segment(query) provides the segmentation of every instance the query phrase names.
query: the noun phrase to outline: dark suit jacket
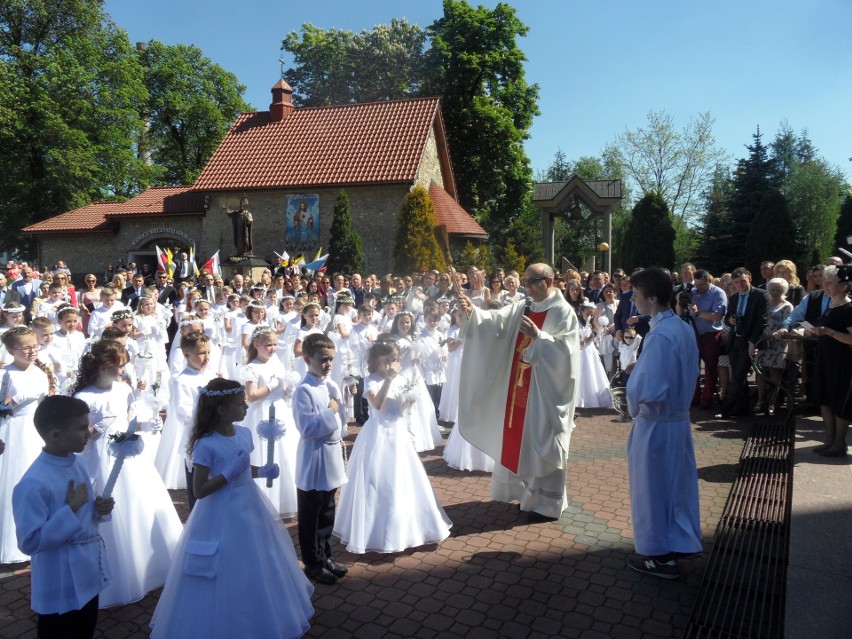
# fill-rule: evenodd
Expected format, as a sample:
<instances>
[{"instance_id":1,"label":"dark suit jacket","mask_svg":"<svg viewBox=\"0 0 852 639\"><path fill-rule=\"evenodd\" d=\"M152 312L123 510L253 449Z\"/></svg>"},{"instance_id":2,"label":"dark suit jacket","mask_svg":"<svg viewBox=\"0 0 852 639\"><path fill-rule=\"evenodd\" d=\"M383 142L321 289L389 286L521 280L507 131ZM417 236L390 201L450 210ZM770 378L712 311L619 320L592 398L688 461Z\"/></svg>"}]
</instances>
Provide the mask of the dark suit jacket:
<instances>
[{"instance_id":1,"label":"dark suit jacket","mask_svg":"<svg viewBox=\"0 0 852 639\"><path fill-rule=\"evenodd\" d=\"M745 316L742 323L742 333L749 343L757 344L766 326L767 320L768 296L764 290L752 287L749 292ZM739 293L728 296L728 308L725 317L725 323L730 326L729 319L736 315L738 309Z\"/></svg>"},{"instance_id":2,"label":"dark suit jacket","mask_svg":"<svg viewBox=\"0 0 852 639\"><path fill-rule=\"evenodd\" d=\"M7 286L6 288L0 290L0 306L1 306L8 302L15 302L20 303L19 293Z\"/></svg>"},{"instance_id":3,"label":"dark suit jacket","mask_svg":"<svg viewBox=\"0 0 852 639\"><path fill-rule=\"evenodd\" d=\"M208 299L207 292L207 287L203 286L198 286L197 289L201 293L203 298L206 300ZM221 292L221 287L213 286L213 298L214 304L217 295Z\"/></svg>"},{"instance_id":4,"label":"dark suit jacket","mask_svg":"<svg viewBox=\"0 0 852 639\"><path fill-rule=\"evenodd\" d=\"M121 301L124 305L132 309L130 310L136 311L137 309L140 295L137 295L135 287L131 285L122 290ZM144 295L144 286L142 292Z\"/></svg>"},{"instance_id":5,"label":"dark suit jacket","mask_svg":"<svg viewBox=\"0 0 852 639\"><path fill-rule=\"evenodd\" d=\"M627 324L627 320L631 315L633 290L630 290L619 294L619 302L614 317L615 331L623 331L631 326ZM639 321L632 326L640 336L644 337L650 329L649 317L640 315Z\"/></svg>"},{"instance_id":6,"label":"dark suit jacket","mask_svg":"<svg viewBox=\"0 0 852 639\"><path fill-rule=\"evenodd\" d=\"M17 296L22 305L29 309L37 296L38 298L39 287L41 286L42 280L33 278L32 281L32 289L29 295L24 293L24 288L25 284L23 280L18 280L12 284L11 289Z\"/></svg>"},{"instance_id":7,"label":"dark suit jacket","mask_svg":"<svg viewBox=\"0 0 852 639\"><path fill-rule=\"evenodd\" d=\"M160 290L158 297L158 303L163 304L173 303L176 301L177 295L176 289L174 287L167 285Z\"/></svg>"}]
</instances>

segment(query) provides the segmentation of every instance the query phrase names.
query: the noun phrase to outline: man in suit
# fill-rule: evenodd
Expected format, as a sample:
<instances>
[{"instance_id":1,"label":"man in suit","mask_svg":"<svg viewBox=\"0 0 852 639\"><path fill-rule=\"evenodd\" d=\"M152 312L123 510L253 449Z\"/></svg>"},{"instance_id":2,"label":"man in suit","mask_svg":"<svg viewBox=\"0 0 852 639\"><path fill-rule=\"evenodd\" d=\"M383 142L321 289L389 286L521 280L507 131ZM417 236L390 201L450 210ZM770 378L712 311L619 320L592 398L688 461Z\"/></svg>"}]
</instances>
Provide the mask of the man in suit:
<instances>
[{"instance_id":1,"label":"man in suit","mask_svg":"<svg viewBox=\"0 0 852 639\"><path fill-rule=\"evenodd\" d=\"M681 283L673 287L673 294L670 301L671 307L673 310L678 300L678 295L684 292L691 292L695 286L695 280L696 266L689 262L687 262L682 265L680 271Z\"/></svg>"},{"instance_id":2,"label":"man in suit","mask_svg":"<svg viewBox=\"0 0 852 639\"><path fill-rule=\"evenodd\" d=\"M603 271L597 270L592 273L589 279L589 286L586 292L586 296L591 302L596 304L600 302L604 301L603 294L603 288L606 282L605 281Z\"/></svg>"},{"instance_id":3,"label":"man in suit","mask_svg":"<svg viewBox=\"0 0 852 639\"><path fill-rule=\"evenodd\" d=\"M194 274L194 268L186 252L180 252L174 262L174 271L173 278L175 283L179 283L187 279Z\"/></svg>"},{"instance_id":4,"label":"man in suit","mask_svg":"<svg viewBox=\"0 0 852 639\"><path fill-rule=\"evenodd\" d=\"M205 271L201 273L200 280L200 284L197 288L201 293L203 298L207 300L212 305L216 304L216 297L220 292L222 288L214 286L215 278L211 273Z\"/></svg>"},{"instance_id":5,"label":"man in suit","mask_svg":"<svg viewBox=\"0 0 852 639\"><path fill-rule=\"evenodd\" d=\"M33 269L27 264L21 266L20 275L22 276L12 284L12 291L17 295L20 302L26 309L25 317L28 324L31 320L30 310L33 302L38 295L42 280L33 278Z\"/></svg>"},{"instance_id":6,"label":"man in suit","mask_svg":"<svg viewBox=\"0 0 852 639\"><path fill-rule=\"evenodd\" d=\"M618 295L619 300L616 311L614 315L615 337L617 342L623 342L623 333L629 328L633 328L639 336L643 337L650 331L650 317L640 314L635 304L632 299L633 293L630 276L624 275L619 282L620 291ZM635 274L643 269L637 269L632 273Z\"/></svg>"},{"instance_id":7,"label":"man in suit","mask_svg":"<svg viewBox=\"0 0 852 639\"><path fill-rule=\"evenodd\" d=\"M751 285L752 280L751 273L743 266L732 271L732 282L738 292L729 296L725 320L733 329L728 351L730 362L731 375L725 399L716 417L723 419L736 414L747 414L749 410L748 377L757 343L761 337L766 326L768 301L766 292Z\"/></svg>"},{"instance_id":8,"label":"man in suit","mask_svg":"<svg viewBox=\"0 0 852 639\"><path fill-rule=\"evenodd\" d=\"M135 312L137 310L139 301L144 294L145 288L144 276L141 273L133 275L130 285L123 289L121 297L121 302Z\"/></svg>"},{"instance_id":9,"label":"man in suit","mask_svg":"<svg viewBox=\"0 0 852 639\"><path fill-rule=\"evenodd\" d=\"M238 273L233 276L232 282L232 288L234 293L241 296L249 294L250 290L245 284L244 278L242 274Z\"/></svg>"}]
</instances>

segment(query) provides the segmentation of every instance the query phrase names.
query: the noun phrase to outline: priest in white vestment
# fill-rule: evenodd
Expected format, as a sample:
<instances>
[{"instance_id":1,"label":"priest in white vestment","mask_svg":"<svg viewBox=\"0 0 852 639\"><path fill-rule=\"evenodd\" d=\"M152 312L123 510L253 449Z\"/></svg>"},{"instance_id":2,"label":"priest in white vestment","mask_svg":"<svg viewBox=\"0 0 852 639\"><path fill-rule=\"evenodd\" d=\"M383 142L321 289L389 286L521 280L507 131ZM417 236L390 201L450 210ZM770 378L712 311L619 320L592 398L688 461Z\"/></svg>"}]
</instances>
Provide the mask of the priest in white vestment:
<instances>
[{"instance_id":1,"label":"priest in white vestment","mask_svg":"<svg viewBox=\"0 0 852 639\"><path fill-rule=\"evenodd\" d=\"M578 386L577 379L580 369L580 352L577 317L559 290L553 287L554 272L549 265L541 263L531 265L525 272L524 284L529 301L527 305L515 304L496 310L481 310L464 295L458 296L466 317L462 331L465 347L461 368L458 427L463 438L495 460L491 492L494 499L507 502L519 501L521 510L528 512L531 520L556 519L567 506L566 479L568 453Z\"/></svg>"}]
</instances>

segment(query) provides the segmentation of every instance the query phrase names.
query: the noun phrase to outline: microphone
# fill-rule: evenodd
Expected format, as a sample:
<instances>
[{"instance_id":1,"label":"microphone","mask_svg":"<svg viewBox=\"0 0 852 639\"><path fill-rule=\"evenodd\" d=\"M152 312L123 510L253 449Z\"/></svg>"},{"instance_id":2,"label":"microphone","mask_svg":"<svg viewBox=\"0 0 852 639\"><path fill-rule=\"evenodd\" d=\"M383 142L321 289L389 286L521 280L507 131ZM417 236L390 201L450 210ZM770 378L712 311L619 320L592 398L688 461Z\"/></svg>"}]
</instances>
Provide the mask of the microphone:
<instances>
[{"instance_id":1,"label":"microphone","mask_svg":"<svg viewBox=\"0 0 852 639\"><path fill-rule=\"evenodd\" d=\"M525 299L523 315L525 316L529 316L530 312L531 312L533 301L529 296Z\"/></svg>"}]
</instances>

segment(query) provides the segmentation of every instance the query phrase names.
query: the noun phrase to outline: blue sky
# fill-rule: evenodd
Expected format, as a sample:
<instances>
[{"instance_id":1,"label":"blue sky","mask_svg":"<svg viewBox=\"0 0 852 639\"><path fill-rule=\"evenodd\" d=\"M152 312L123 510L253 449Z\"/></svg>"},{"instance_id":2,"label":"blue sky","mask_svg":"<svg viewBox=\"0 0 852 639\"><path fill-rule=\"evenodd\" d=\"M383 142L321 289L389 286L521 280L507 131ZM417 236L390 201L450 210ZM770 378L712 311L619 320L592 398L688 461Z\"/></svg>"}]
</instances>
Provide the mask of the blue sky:
<instances>
[{"instance_id":1,"label":"blue sky","mask_svg":"<svg viewBox=\"0 0 852 639\"><path fill-rule=\"evenodd\" d=\"M526 148L536 171L546 168L559 148L571 159L597 154L622 131L643 126L650 110L666 110L680 129L697 113L711 110L717 143L734 159L746 156L746 147L758 125L769 143L785 118L796 133L806 130L821 155L851 178L852 170L852 40L847 33L852 22L852 2L846 0L602 0L517 0L511 2L530 32L518 42L528 58L526 80L540 84L540 115L536 118ZM106 0L106 10L134 42L155 39L170 44L194 44L248 87L245 98L257 110L268 110L271 86L279 79L282 37L308 21L319 27L360 31L402 16L424 28L442 15L441 0L314 0L306 3L287 0ZM493 0L472 3L494 7Z\"/></svg>"}]
</instances>

